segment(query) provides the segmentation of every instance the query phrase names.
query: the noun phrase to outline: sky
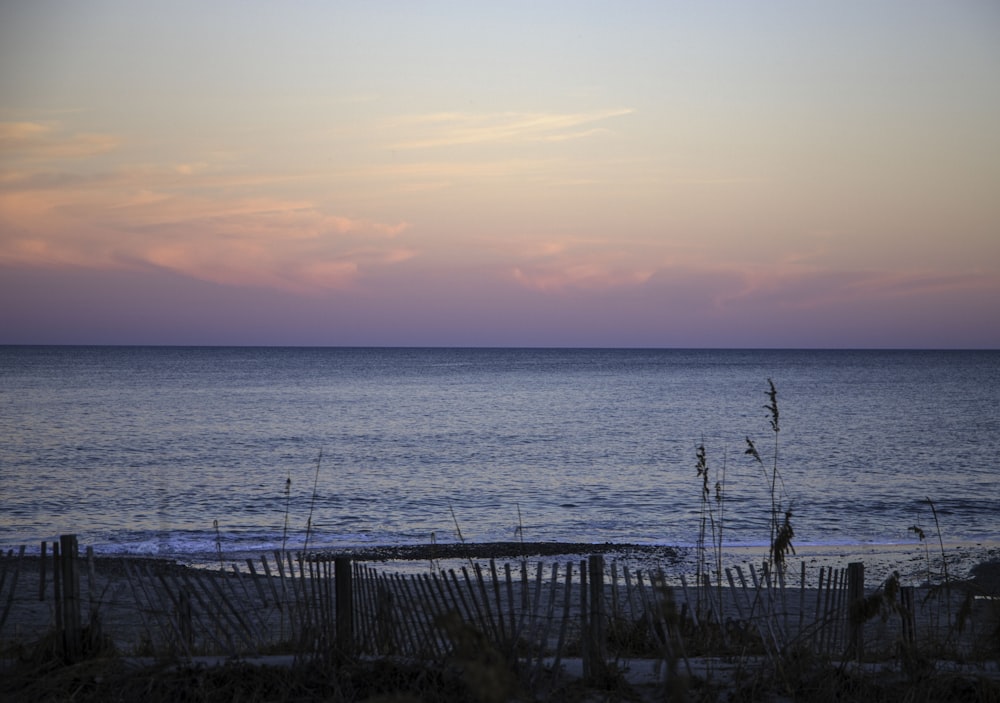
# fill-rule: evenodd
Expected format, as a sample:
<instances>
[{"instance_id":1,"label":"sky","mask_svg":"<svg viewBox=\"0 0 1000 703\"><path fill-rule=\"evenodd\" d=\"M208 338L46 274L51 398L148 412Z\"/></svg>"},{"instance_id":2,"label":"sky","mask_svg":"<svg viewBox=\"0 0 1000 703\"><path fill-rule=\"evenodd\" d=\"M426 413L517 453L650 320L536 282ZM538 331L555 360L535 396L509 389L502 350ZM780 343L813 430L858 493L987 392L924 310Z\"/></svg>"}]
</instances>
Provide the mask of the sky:
<instances>
[{"instance_id":1,"label":"sky","mask_svg":"<svg viewBox=\"0 0 1000 703\"><path fill-rule=\"evenodd\" d=\"M0 3L0 344L848 348L1000 348L1000 2L984 1L758 2L229 2L35 1Z\"/></svg>"}]
</instances>

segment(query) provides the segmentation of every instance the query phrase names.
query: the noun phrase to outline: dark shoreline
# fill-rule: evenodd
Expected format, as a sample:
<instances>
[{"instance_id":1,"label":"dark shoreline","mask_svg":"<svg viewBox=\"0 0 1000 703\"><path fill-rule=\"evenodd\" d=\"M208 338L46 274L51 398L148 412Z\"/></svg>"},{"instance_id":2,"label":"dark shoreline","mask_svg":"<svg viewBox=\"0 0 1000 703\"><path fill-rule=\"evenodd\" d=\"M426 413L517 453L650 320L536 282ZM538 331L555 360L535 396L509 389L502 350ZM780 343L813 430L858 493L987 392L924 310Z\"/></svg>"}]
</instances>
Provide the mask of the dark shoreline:
<instances>
[{"instance_id":1,"label":"dark shoreline","mask_svg":"<svg viewBox=\"0 0 1000 703\"><path fill-rule=\"evenodd\" d=\"M668 567L669 575L694 574L699 554L691 547L626 543L532 542L507 541L395 545L356 546L339 549L310 550L308 559L330 559L345 555L356 561L389 566L407 571L432 562L442 567L462 561L503 560L574 561L593 555L605 555L608 561L620 561L647 568ZM928 557L917 545L866 545L816 546L804 545L788 560L794 564L807 563L811 571L820 566L844 567L851 561L864 561L873 581L880 581L896 570L901 573L904 583L919 585L944 581L940 555L932 552ZM97 570L111 574L124 574L127 564L144 564L155 573L194 568L224 569L241 568L248 558L257 561L262 554L270 558L274 552L248 554L222 553L221 560L205 554L191 559L181 555L134 554L104 554L99 552L94 555ZM952 582L974 584L991 594L1000 595L1000 544L946 544L949 575ZM767 557L767 547L728 547L723 550L722 561L724 566L758 562ZM41 555L33 549L23 555L23 565L37 571ZM0 553L0 564L9 567L18 560L18 550L5 550ZM290 555L297 560L298 550L289 550Z\"/></svg>"},{"instance_id":2,"label":"dark shoreline","mask_svg":"<svg viewBox=\"0 0 1000 703\"><path fill-rule=\"evenodd\" d=\"M646 559L657 559L672 564L682 561L691 550L684 548L668 546L610 543L516 542L503 542L426 544L368 547L345 550L340 552L318 552L317 556L324 557L347 556L359 561L383 562L388 561L424 561L444 559L512 559L546 557L579 556L613 554L624 558L639 557Z\"/></svg>"}]
</instances>

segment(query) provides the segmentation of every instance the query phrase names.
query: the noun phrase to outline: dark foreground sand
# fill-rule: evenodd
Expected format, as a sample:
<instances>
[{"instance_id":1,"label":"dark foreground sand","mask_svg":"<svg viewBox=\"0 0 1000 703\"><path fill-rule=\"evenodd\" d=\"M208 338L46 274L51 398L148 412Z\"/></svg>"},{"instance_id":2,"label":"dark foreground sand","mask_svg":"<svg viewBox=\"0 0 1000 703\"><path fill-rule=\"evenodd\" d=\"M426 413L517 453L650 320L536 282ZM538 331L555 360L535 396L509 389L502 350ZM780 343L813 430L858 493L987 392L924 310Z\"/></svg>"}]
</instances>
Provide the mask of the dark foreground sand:
<instances>
[{"instance_id":1,"label":"dark foreground sand","mask_svg":"<svg viewBox=\"0 0 1000 703\"><path fill-rule=\"evenodd\" d=\"M693 586L699 557L695 550L653 545L620 544L499 542L375 547L350 551L348 555L385 573L413 574L460 568L473 562L482 563L490 559L511 564L516 571L526 561L530 569L542 564L574 562L578 564L589 555L602 554L606 563L650 573L662 569L668 583L679 587L682 575ZM920 544L839 547L823 546L801 546L789 560L788 585L792 588L816 589L821 567L838 569L860 560L865 566L866 585L871 591L896 571L901 586L927 587L943 583L946 561L949 582L957 588L971 589L981 599L1000 598L1000 544L946 544L943 555ZM45 590L40 593L40 558L26 555L19 564L17 554L0 556L0 576L3 580L0 596L0 614L6 609L6 620L0 630L0 642L34 639L53 625L52 568L48 563ZM150 573L184 570L190 567L158 558L96 556L93 584L86 566L80 567L84 601L96 600L108 621L105 628L121 627L132 633L139 628L138 616L126 606L134 600L136 585L126 578L126 565L143 566ZM721 561L724 568L763 563L768 554L765 548L725 548ZM246 574L245 561L227 562L227 570L235 564ZM709 572L716 562L713 554L708 554ZM12 583L17 570L17 584Z\"/></svg>"},{"instance_id":2,"label":"dark foreground sand","mask_svg":"<svg viewBox=\"0 0 1000 703\"><path fill-rule=\"evenodd\" d=\"M839 569L857 561L864 563L869 592L897 571L902 585L918 586L922 598L942 581L946 565L949 581L960 597L963 591L977 596L976 611L995 619L1000 606L1000 544L946 544L944 555L922 544L857 547L801 546L789 561L790 585L814 593L820 567ZM675 585L683 574L690 584L697 571L698 554L692 550L650 545L535 543L506 543L397 546L355 550L349 555L384 573L427 574L430 569L458 568L492 559L515 568L525 560L531 565L573 562L578 564L589 555L602 554L608 564L646 571L661 569ZM99 602L103 631L114 639L119 652L155 671L154 660L137 659L135 655L150 654L142 649L144 618L136 608L136 592L145 587L125 575L141 573L140 581L155 582L160 574L189 574L191 567L156 558L96 557L92 576L85 565L81 577L82 599ZM54 614L50 564L44 591L40 592L40 560L37 556L20 559L0 555L0 612L6 609L6 621L0 629L0 665L14 666L25 651L52 631ZM661 660L634 658L618 663L638 700L662 700L664 672ZM721 686L736 674L731 658L721 659L709 652L690 658L694 677ZM760 564L768 556L762 548L726 548L720 560L724 568ZM976 658L973 664L950 661L947 666L973 667L962 674L964 681L978 681L984 674L994 681L998 678L997 663ZM581 660L570 653L560 664L571 682L582 677ZM899 671L880 668L870 671L870 681L882 681L886 675L903 676ZM604 692L575 692L576 700L606 700ZM976 631L989 636L994 623L978 622ZM259 658L259 664L272 665L283 657ZM804 587L798 580L804 564L806 576ZM203 663L224 663L225 657L216 657ZM743 669L749 660L740 660L737 668ZM766 700L792 700L781 696ZM917 628L934 624L927 620ZM880 634L877 622L873 636Z\"/></svg>"}]
</instances>

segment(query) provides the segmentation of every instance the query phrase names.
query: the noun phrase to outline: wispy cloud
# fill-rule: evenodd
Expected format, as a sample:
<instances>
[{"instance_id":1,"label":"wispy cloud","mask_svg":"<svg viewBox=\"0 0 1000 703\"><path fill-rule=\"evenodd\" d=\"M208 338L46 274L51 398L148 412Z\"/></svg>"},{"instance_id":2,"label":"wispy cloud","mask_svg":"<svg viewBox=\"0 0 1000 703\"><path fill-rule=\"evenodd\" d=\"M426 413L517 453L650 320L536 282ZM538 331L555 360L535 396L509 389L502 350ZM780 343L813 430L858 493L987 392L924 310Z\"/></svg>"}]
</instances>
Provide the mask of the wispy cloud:
<instances>
[{"instance_id":1,"label":"wispy cloud","mask_svg":"<svg viewBox=\"0 0 1000 703\"><path fill-rule=\"evenodd\" d=\"M821 265L817 252L790 254L771 264L752 264L730 260L712 260L679 250L662 241L624 241L615 233L606 238L535 235L512 241L497 241L493 246L501 260L508 262L510 279L518 285L545 294L572 295L579 292L645 289L655 296L669 290L674 297L683 289L697 307L708 314L730 315L751 311L763 314L812 311L821 315L844 306L864 305L868 302L930 299L953 293L1000 295L1000 277L993 272L977 271L943 273L929 270L849 269Z\"/></svg>"},{"instance_id":2,"label":"wispy cloud","mask_svg":"<svg viewBox=\"0 0 1000 703\"><path fill-rule=\"evenodd\" d=\"M407 228L406 222L389 223L338 214L310 200L242 195L215 188L203 190L164 186L194 176L165 168L156 179L135 180L126 173L96 181L76 178L42 179L38 175L19 178L16 188L0 188L0 263L37 266L81 266L100 269L158 267L203 280L232 285L274 287L303 293L351 286L371 268L395 264L417 255L415 247L401 236Z\"/></svg>"},{"instance_id":3,"label":"wispy cloud","mask_svg":"<svg viewBox=\"0 0 1000 703\"><path fill-rule=\"evenodd\" d=\"M39 123L31 122L2 122L0 125L0 148L8 149L13 146L39 138L52 130L51 128Z\"/></svg>"},{"instance_id":4,"label":"wispy cloud","mask_svg":"<svg viewBox=\"0 0 1000 703\"><path fill-rule=\"evenodd\" d=\"M767 179L747 176L748 177L692 177L674 178L667 181L669 185L741 185L767 183Z\"/></svg>"},{"instance_id":5,"label":"wispy cloud","mask_svg":"<svg viewBox=\"0 0 1000 703\"><path fill-rule=\"evenodd\" d=\"M408 225L343 214L317 198L274 195L302 175L242 169L209 153L170 164L120 164L99 172L87 158L116 148L120 141L115 136L73 132L54 122L23 121L0 123L0 148L5 158L0 173L0 263L23 266L77 266L104 270L158 267L191 277L228 285L272 287L304 293L351 286L373 268L393 265L416 255L416 248L402 236Z\"/></svg>"},{"instance_id":6,"label":"wispy cloud","mask_svg":"<svg viewBox=\"0 0 1000 703\"><path fill-rule=\"evenodd\" d=\"M722 311L748 307L770 309L776 311L821 311L843 305L886 299L916 298L950 292L992 291L994 295L1000 292L1000 278L995 274L980 272L966 272L945 274L923 270L851 270L793 266L749 269L729 268L729 280L739 283L714 296L715 306Z\"/></svg>"},{"instance_id":7,"label":"wispy cloud","mask_svg":"<svg viewBox=\"0 0 1000 703\"><path fill-rule=\"evenodd\" d=\"M536 235L509 242L496 241L491 245L497 252L513 261L509 269L511 278L520 286L546 293L556 293L585 290L606 290L623 287L633 287L645 283L656 271L650 259L663 257L655 248L643 247L638 252L635 248L622 246L612 238L604 239L592 237Z\"/></svg>"},{"instance_id":8,"label":"wispy cloud","mask_svg":"<svg viewBox=\"0 0 1000 703\"><path fill-rule=\"evenodd\" d=\"M435 113L398 118L384 124L385 129L405 135L390 143L389 148L403 150L504 142L530 142L561 141L588 137L609 132L607 128L592 127L580 129L582 127L633 113L633 109L621 108L593 112L575 113Z\"/></svg>"},{"instance_id":9,"label":"wispy cloud","mask_svg":"<svg viewBox=\"0 0 1000 703\"><path fill-rule=\"evenodd\" d=\"M653 275L653 270L639 270L615 267L599 261L591 261L562 266L534 266L514 267L511 272L512 277L518 284L531 289L547 293L560 292L572 290L605 290L618 287L642 285Z\"/></svg>"},{"instance_id":10,"label":"wispy cloud","mask_svg":"<svg viewBox=\"0 0 1000 703\"><path fill-rule=\"evenodd\" d=\"M95 133L67 132L57 124L30 122L0 122L0 152L8 159L15 157L20 160L43 159L75 159L93 156L113 150L119 145L119 140L112 135Z\"/></svg>"}]
</instances>

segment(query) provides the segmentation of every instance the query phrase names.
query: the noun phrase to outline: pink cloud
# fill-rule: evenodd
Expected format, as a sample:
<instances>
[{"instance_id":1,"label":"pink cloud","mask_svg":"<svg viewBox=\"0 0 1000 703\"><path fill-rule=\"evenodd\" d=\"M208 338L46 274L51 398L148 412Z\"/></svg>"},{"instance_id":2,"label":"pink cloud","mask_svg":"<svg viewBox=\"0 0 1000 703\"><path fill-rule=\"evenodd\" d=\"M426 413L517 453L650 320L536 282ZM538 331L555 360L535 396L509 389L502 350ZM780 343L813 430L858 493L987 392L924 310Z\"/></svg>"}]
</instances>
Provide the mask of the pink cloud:
<instances>
[{"instance_id":1,"label":"pink cloud","mask_svg":"<svg viewBox=\"0 0 1000 703\"><path fill-rule=\"evenodd\" d=\"M202 159L166 167L132 165L109 172L85 175L73 172L79 159L115 148L119 140L107 135L71 134L56 124L36 122L0 123L0 146L8 160L0 174L0 265L95 268L100 270L160 268L193 278L227 285L271 287L303 293L347 288L375 267L395 265L416 255L416 249L400 237L409 226L404 222L385 222L343 215L308 198L291 198L259 194L266 186L271 190L288 176L227 171Z\"/></svg>"},{"instance_id":2,"label":"pink cloud","mask_svg":"<svg viewBox=\"0 0 1000 703\"><path fill-rule=\"evenodd\" d=\"M305 293L328 288L343 288L352 285L367 268L396 264L417 254L412 245L399 241L407 223L386 223L328 213L308 201L271 198L212 199L185 194L139 189L123 195L111 188L77 190L10 192L0 193L0 263L37 266L68 265L104 268L155 266L216 283L273 287Z\"/></svg>"},{"instance_id":3,"label":"pink cloud","mask_svg":"<svg viewBox=\"0 0 1000 703\"><path fill-rule=\"evenodd\" d=\"M548 293L576 289L600 290L622 286L631 286L640 285L649 279L653 272L646 270L615 269L599 262L581 263L564 266L538 266L514 267L511 274L516 282L530 289Z\"/></svg>"},{"instance_id":4,"label":"pink cloud","mask_svg":"<svg viewBox=\"0 0 1000 703\"><path fill-rule=\"evenodd\" d=\"M57 125L29 122L1 122L0 127L0 150L8 158L15 157L22 160L46 159L71 159L84 158L111 151L118 146L119 140L111 135L92 133L67 133Z\"/></svg>"}]
</instances>

